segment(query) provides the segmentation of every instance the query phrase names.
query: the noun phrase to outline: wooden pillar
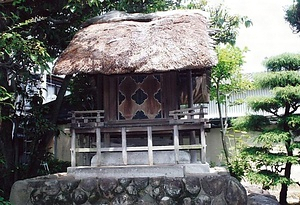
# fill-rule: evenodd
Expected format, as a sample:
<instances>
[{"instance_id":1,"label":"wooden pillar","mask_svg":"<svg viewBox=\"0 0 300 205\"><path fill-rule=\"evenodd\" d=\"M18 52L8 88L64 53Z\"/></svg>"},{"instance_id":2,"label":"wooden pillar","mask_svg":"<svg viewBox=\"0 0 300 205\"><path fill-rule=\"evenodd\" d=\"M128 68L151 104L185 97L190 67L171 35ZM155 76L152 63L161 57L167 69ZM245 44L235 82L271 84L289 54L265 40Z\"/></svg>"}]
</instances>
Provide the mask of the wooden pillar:
<instances>
[{"instance_id":1,"label":"wooden pillar","mask_svg":"<svg viewBox=\"0 0 300 205\"><path fill-rule=\"evenodd\" d=\"M101 165L101 130L98 126L96 129L96 142L97 154L96 152L97 160L96 165L99 166Z\"/></svg>"},{"instance_id":2,"label":"wooden pillar","mask_svg":"<svg viewBox=\"0 0 300 205\"><path fill-rule=\"evenodd\" d=\"M126 128L124 127L122 127L122 132L121 130L122 134L121 132L122 138L122 152L123 164L126 165L128 164L127 153L127 148L126 133Z\"/></svg>"},{"instance_id":3,"label":"wooden pillar","mask_svg":"<svg viewBox=\"0 0 300 205\"><path fill-rule=\"evenodd\" d=\"M76 166L76 136L75 129L72 129L72 133L71 144L71 150L70 148L71 154L71 166L74 167Z\"/></svg>"},{"instance_id":4,"label":"wooden pillar","mask_svg":"<svg viewBox=\"0 0 300 205\"><path fill-rule=\"evenodd\" d=\"M206 163L206 150L207 146L206 143L206 136L205 134L204 123L201 123L200 128L200 138L202 147L201 152L201 161L202 163ZM204 108L202 104L200 107L200 116L199 116L202 120L204 117Z\"/></svg>"},{"instance_id":5,"label":"wooden pillar","mask_svg":"<svg viewBox=\"0 0 300 205\"><path fill-rule=\"evenodd\" d=\"M193 97L193 88L192 75L192 71L190 70L188 70L187 75L188 90L187 94L188 98L188 107L191 108L194 106ZM191 163L196 163L197 161L197 151L195 150L190 150L191 159ZM196 144L196 135L195 131L191 131L190 134L190 144Z\"/></svg>"},{"instance_id":6,"label":"wooden pillar","mask_svg":"<svg viewBox=\"0 0 300 205\"><path fill-rule=\"evenodd\" d=\"M99 109L103 109L103 75L99 74L97 74L95 78L96 78L96 88L97 86L96 93L96 109L101 110Z\"/></svg>"},{"instance_id":7,"label":"wooden pillar","mask_svg":"<svg viewBox=\"0 0 300 205\"><path fill-rule=\"evenodd\" d=\"M206 142L206 138L205 134L204 125L205 124L201 123L200 128L201 143L202 147L201 152L201 161L203 164L206 163L206 146L207 148Z\"/></svg>"},{"instance_id":8,"label":"wooden pillar","mask_svg":"<svg viewBox=\"0 0 300 205\"><path fill-rule=\"evenodd\" d=\"M153 165L154 164L153 161L154 161L153 158L153 148L152 133L152 127L150 126L147 127L148 143L148 157L149 165Z\"/></svg>"},{"instance_id":9,"label":"wooden pillar","mask_svg":"<svg viewBox=\"0 0 300 205\"><path fill-rule=\"evenodd\" d=\"M178 125L174 125L173 128L173 135L174 145L175 159L175 163L178 164L179 162L179 136Z\"/></svg>"},{"instance_id":10,"label":"wooden pillar","mask_svg":"<svg viewBox=\"0 0 300 205\"><path fill-rule=\"evenodd\" d=\"M104 133L104 147L110 147L110 134L108 133Z\"/></svg>"},{"instance_id":11,"label":"wooden pillar","mask_svg":"<svg viewBox=\"0 0 300 205\"><path fill-rule=\"evenodd\" d=\"M188 106L189 108L193 107L193 87L192 76L192 72L193 71L189 70L187 72L187 87L188 91L187 89L188 102Z\"/></svg>"}]
</instances>

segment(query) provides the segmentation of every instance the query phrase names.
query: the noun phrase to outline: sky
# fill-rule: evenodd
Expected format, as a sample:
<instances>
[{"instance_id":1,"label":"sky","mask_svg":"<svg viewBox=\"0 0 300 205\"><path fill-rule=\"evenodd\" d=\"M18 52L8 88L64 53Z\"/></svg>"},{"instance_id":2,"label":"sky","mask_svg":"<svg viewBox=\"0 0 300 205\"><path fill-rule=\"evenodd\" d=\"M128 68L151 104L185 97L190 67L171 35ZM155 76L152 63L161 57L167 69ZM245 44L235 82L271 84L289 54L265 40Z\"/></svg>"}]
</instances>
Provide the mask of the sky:
<instances>
[{"instance_id":1,"label":"sky","mask_svg":"<svg viewBox=\"0 0 300 205\"><path fill-rule=\"evenodd\" d=\"M241 16L248 16L248 18L252 20L253 24L250 28L240 27L236 45L241 48L247 47L249 51L245 55L245 59L246 63L242 66L243 72L247 73L254 72L262 72L267 69L261 64L265 58L281 54L286 52L293 53L300 53L300 34L293 34L288 24L284 18L285 13L284 10L287 6L292 4L293 0L211 0L215 3L223 3L228 10L230 14L237 14Z\"/></svg>"}]
</instances>

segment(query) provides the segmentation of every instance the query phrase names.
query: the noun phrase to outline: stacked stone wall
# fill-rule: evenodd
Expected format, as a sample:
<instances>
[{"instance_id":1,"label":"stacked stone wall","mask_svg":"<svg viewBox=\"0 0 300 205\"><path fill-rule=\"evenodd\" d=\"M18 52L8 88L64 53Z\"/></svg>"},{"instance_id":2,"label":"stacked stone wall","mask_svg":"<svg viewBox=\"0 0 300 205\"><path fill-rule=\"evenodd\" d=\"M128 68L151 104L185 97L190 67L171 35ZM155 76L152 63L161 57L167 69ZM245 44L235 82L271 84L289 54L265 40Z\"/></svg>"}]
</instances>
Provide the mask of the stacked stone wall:
<instances>
[{"instance_id":1,"label":"stacked stone wall","mask_svg":"<svg viewBox=\"0 0 300 205\"><path fill-rule=\"evenodd\" d=\"M234 178L227 175L209 174L203 174L198 176L178 177L131 178L93 178L77 179L68 175L53 175L18 181L13 185L10 201L15 205L40 205L45 204L54 205L79 204L88 205L92 204L99 205L128 205L132 204L143 205L174 205L178 204L189 205L243 205L247 204L247 196L245 188Z\"/></svg>"}]
</instances>

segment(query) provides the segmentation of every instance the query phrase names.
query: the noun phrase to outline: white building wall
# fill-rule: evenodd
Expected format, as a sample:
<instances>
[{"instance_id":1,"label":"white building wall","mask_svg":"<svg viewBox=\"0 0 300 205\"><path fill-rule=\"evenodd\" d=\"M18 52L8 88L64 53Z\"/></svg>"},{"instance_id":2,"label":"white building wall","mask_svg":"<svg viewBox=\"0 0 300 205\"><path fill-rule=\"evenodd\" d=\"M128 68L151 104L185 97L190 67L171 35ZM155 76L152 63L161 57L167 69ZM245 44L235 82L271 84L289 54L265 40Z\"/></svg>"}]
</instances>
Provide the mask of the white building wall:
<instances>
[{"instance_id":1,"label":"white building wall","mask_svg":"<svg viewBox=\"0 0 300 205\"><path fill-rule=\"evenodd\" d=\"M228 117L235 117L244 116L247 114L256 114L267 115L268 113L260 111L261 112L255 112L249 109L247 106L246 102L243 103L239 105L229 105L231 104L235 101L241 99L245 101L247 97L256 96L269 96L273 94L268 89L264 89L262 90L254 90L246 91L242 93L234 94L233 95L229 97L227 104L228 104L227 109ZM208 115L205 116L210 119L219 118L219 114L216 101L214 100L215 101L210 101L208 107ZM225 117L225 105L221 105L222 112L222 116Z\"/></svg>"}]
</instances>

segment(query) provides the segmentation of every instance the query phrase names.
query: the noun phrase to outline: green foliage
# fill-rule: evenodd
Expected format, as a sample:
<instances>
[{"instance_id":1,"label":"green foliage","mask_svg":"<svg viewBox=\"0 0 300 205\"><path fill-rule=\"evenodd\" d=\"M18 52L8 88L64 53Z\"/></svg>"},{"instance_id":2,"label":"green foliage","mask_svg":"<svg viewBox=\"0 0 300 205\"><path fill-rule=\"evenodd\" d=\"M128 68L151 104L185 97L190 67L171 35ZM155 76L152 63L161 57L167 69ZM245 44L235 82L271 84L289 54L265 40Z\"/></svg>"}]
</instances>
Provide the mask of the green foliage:
<instances>
[{"instance_id":1,"label":"green foliage","mask_svg":"<svg viewBox=\"0 0 300 205\"><path fill-rule=\"evenodd\" d=\"M300 86L288 86L284 87L278 87L273 89L274 97L274 99L278 101L282 106L284 109L285 107L285 113L286 115L294 113L298 108L299 107L300 97Z\"/></svg>"},{"instance_id":2,"label":"green foliage","mask_svg":"<svg viewBox=\"0 0 300 205\"><path fill-rule=\"evenodd\" d=\"M294 2L293 0L293 5L292 5L286 10L285 19L285 20L289 22L292 29L294 33L299 33L300 31L300 0L295 0Z\"/></svg>"},{"instance_id":3,"label":"green foliage","mask_svg":"<svg viewBox=\"0 0 300 205\"><path fill-rule=\"evenodd\" d=\"M284 118L284 123L288 125L290 130L294 131L295 132L299 132L300 128L300 116L298 115L291 115L293 116L288 116L285 120Z\"/></svg>"},{"instance_id":4,"label":"green foliage","mask_svg":"<svg viewBox=\"0 0 300 205\"><path fill-rule=\"evenodd\" d=\"M260 170L268 166L270 170L274 172L278 172L278 173L282 170L282 166L283 166L288 162L292 163L293 164L298 164L298 157L296 156L288 156L283 152L273 152L272 149L274 147L265 147L267 146L261 147L257 147L253 146L255 147L248 147L244 149L243 148L242 154L243 158L247 161L251 161L253 163L252 166L254 166L253 169L258 170Z\"/></svg>"},{"instance_id":5,"label":"green foliage","mask_svg":"<svg viewBox=\"0 0 300 205\"><path fill-rule=\"evenodd\" d=\"M199 9L204 11L206 8L208 2L206 1L208 0L199 0L193 1L194 0L190 1L189 2L187 5L183 6L181 6L181 8L186 9Z\"/></svg>"},{"instance_id":6,"label":"green foliage","mask_svg":"<svg viewBox=\"0 0 300 205\"><path fill-rule=\"evenodd\" d=\"M255 96L257 97L251 97L247 98L247 105L254 111L265 111L269 112L273 114L276 114L281 107L283 106L280 101L271 97L259 96Z\"/></svg>"},{"instance_id":7,"label":"green foliage","mask_svg":"<svg viewBox=\"0 0 300 205\"><path fill-rule=\"evenodd\" d=\"M213 37L217 44L223 43L224 44L228 43L234 46L236 42L236 38L238 34L238 28L239 30L241 24L243 24L247 27L249 27L252 25L252 21L245 16L231 15L228 12L224 7L223 5L219 5L219 6L212 8L207 9L207 10L210 14L211 23L212 23L211 27L212 29L216 29L217 31Z\"/></svg>"},{"instance_id":8,"label":"green foliage","mask_svg":"<svg viewBox=\"0 0 300 205\"><path fill-rule=\"evenodd\" d=\"M44 162L46 162L48 166L49 170L49 172L42 167L38 170L38 175L43 175L59 173L66 172L68 167L72 166L70 165L72 164L68 161L63 161L55 158L53 154L51 153L47 153L44 159Z\"/></svg>"},{"instance_id":9,"label":"green foliage","mask_svg":"<svg viewBox=\"0 0 300 205\"><path fill-rule=\"evenodd\" d=\"M248 104L255 112L260 110L269 112L275 115L279 114L278 112L280 108L284 108L284 111L286 115L292 114L296 111L299 106L300 96L300 76L299 72L293 71L283 71L279 72L275 72L267 73L255 76L255 84L257 88L271 88L273 95L271 96L254 97L248 98Z\"/></svg>"},{"instance_id":10,"label":"green foliage","mask_svg":"<svg viewBox=\"0 0 300 205\"><path fill-rule=\"evenodd\" d=\"M261 184L263 189L267 190L271 188L272 187L283 184L289 184L293 183L289 180L282 176L277 173L272 172L268 170L260 170L257 172L251 170L251 171L248 172L246 176L248 180L254 184Z\"/></svg>"},{"instance_id":11,"label":"green foliage","mask_svg":"<svg viewBox=\"0 0 300 205\"><path fill-rule=\"evenodd\" d=\"M29 68L26 69L36 72L41 70L42 72L50 68L47 63L51 60L49 55L46 50L42 42L36 39L32 39L28 37L25 37L18 33L13 31L8 31L4 32L0 35L0 59L4 59L9 57L17 60L24 65L25 65Z\"/></svg>"},{"instance_id":12,"label":"green foliage","mask_svg":"<svg viewBox=\"0 0 300 205\"><path fill-rule=\"evenodd\" d=\"M210 27L213 32L211 33L211 37L215 40L216 44L220 45L221 44L229 44L233 46L234 46L236 42L236 36L237 38L239 28L243 25L246 27L250 27L252 25L252 21L246 16L241 16L228 13L230 12L223 6L225 5L220 4L214 7L211 7L207 5L207 0L203 0L195 1L191 0L186 6L180 6L180 8L187 9L199 9L205 11L209 13L209 19L211 23Z\"/></svg>"},{"instance_id":13,"label":"green foliage","mask_svg":"<svg viewBox=\"0 0 300 205\"><path fill-rule=\"evenodd\" d=\"M91 110L96 109L96 83L95 76L90 75L86 74L78 74L71 80L70 84L70 88L71 94L69 99L71 104L78 110Z\"/></svg>"},{"instance_id":14,"label":"green foliage","mask_svg":"<svg viewBox=\"0 0 300 205\"><path fill-rule=\"evenodd\" d=\"M247 99L248 106L255 111L263 111L272 114L273 119L272 124L265 124L259 125L260 121L252 123L252 117L239 118L233 125L241 129L245 128L264 131L254 140L257 146L245 148L242 153L243 159L251 165L246 174L247 179L253 182L262 184L264 188L269 188L281 184L282 188L280 194L280 204L286 204L287 188L293 182L291 179L291 166L294 164L299 164L299 153L294 151L300 147L300 143L294 140L299 134L300 117L295 114L300 105L300 74L294 70L299 70L300 60L300 55L284 54L267 59L265 63L269 70L278 72L268 72L254 78L254 84L259 88L268 88L272 90L272 95L268 96L261 96L251 97ZM273 149L277 147L281 149Z\"/></svg>"},{"instance_id":15,"label":"green foliage","mask_svg":"<svg viewBox=\"0 0 300 205\"><path fill-rule=\"evenodd\" d=\"M6 89L2 86L0 86L0 104L5 105L9 105L13 107L13 106L10 102L11 97L12 99L12 94L8 93ZM0 116L1 118L1 114Z\"/></svg>"},{"instance_id":16,"label":"green foliage","mask_svg":"<svg viewBox=\"0 0 300 205\"><path fill-rule=\"evenodd\" d=\"M246 170L250 169L249 168L249 164L244 159L239 156L241 155L235 155L233 158L231 155L231 160L229 166L228 164L228 169L230 173L231 176L235 177L238 181L242 181L242 180L246 175Z\"/></svg>"},{"instance_id":17,"label":"green foliage","mask_svg":"<svg viewBox=\"0 0 300 205\"><path fill-rule=\"evenodd\" d=\"M41 161L45 161L45 153L55 127L50 121L52 112L41 106L42 99L41 96L42 91L39 87L41 80L38 74L50 72L49 67L50 63L59 56L62 51L66 48L76 32L80 29L83 22L90 18L114 9L130 12L149 12L168 9L177 5L177 1L159 0L134 1L124 0L117 1L113 0L88 0L84 1L74 0L44 0L38 3L36 0L14 0L13 2L7 3L0 3L0 107L1 114L0 135L0 151L5 158L6 177L0 176L3 183L0 183L0 187L5 188L5 199L9 194L9 189L15 179L27 177L32 177L36 174ZM21 161L15 153L21 148L15 146L12 130L13 123L16 128L22 131L26 138L32 142L26 149L30 153L28 163L26 169L20 165ZM91 109L90 100L84 102L86 109ZM32 110L25 110L25 105L31 104ZM16 106L6 106L8 102ZM1 173L4 171L1 166ZM24 173L20 171L24 169Z\"/></svg>"},{"instance_id":18,"label":"green foliage","mask_svg":"<svg viewBox=\"0 0 300 205\"><path fill-rule=\"evenodd\" d=\"M248 116L244 116L234 119L231 120L232 124L235 129L242 130L251 131L249 130L258 131L262 131L265 127L270 125L270 121L267 117L259 115L246 115Z\"/></svg>"},{"instance_id":19,"label":"green foliage","mask_svg":"<svg viewBox=\"0 0 300 205\"><path fill-rule=\"evenodd\" d=\"M4 198L0 196L0 204L3 205L11 205L11 203L10 202L5 200Z\"/></svg>"},{"instance_id":20,"label":"green foliage","mask_svg":"<svg viewBox=\"0 0 300 205\"><path fill-rule=\"evenodd\" d=\"M219 115L221 126L221 137L222 143L227 165L230 166L229 153L227 146L226 136L227 128L228 123L226 121L228 116L225 116L225 123L223 120L221 105L227 103L229 96L233 93L240 92L244 89L249 88L250 83L246 80L242 78L241 70L241 66L243 63L243 57L244 59L243 53L246 51L243 51L237 47L228 44L224 47L218 46L216 50L218 55L218 64L212 68L211 79L211 88L210 92L211 94L211 98L217 101ZM226 109L227 104L224 108Z\"/></svg>"},{"instance_id":21,"label":"green foliage","mask_svg":"<svg viewBox=\"0 0 300 205\"><path fill-rule=\"evenodd\" d=\"M284 53L279 55L271 57L265 60L263 63L267 68L270 71L295 71L300 69L300 54L286 53Z\"/></svg>"},{"instance_id":22,"label":"green foliage","mask_svg":"<svg viewBox=\"0 0 300 205\"><path fill-rule=\"evenodd\" d=\"M289 85L292 86L300 85L300 73L296 71L282 71L278 72L272 72L260 73L256 75L254 75L254 85L258 88L266 88L270 89L277 87L284 87Z\"/></svg>"},{"instance_id":23,"label":"green foliage","mask_svg":"<svg viewBox=\"0 0 300 205\"><path fill-rule=\"evenodd\" d=\"M251 83L242 77L241 71L241 67L244 62L244 57L243 55L246 50L241 50L240 48L229 45L224 47L218 46L216 49L218 56L218 64L213 67L211 77L212 82L211 91L211 97L216 100L218 91L222 94L220 101L224 102L226 94L229 94L247 89L248 89Z\"/></svg>"},{"instance_id":24,"label":"green foliage","mask_svg":"<svg viewBox=\"0 0 300 205\"><path fill-rule=\"evenodd\" d=\"M122 0L120 1L115 1L114 5L113 7L117 10L125 11L131 13L149 13L153 12L169 10L178 8L180 2L178 1L164 0L147 0L143 1L139 0Z\"/></svg>"},{"instance_id":25,"label":"green foliage","mask_svg":"<svg viewBox=\"0 0 300 205\"><path fill-rule=\"evenodd\" d=\"M283 170L286 163L299 164L298 156L288 156L284 153L272 152L271 153L272 147L249 147L244 149L242 153L242 157L244 161L251 165L246 172L246 177L250 182L258 184L262 184L265 189L268 189L279 184L286 183L290 184L293 181L288 178L284 177L279 173Z\"/></svg>"},{"instance_id":26,"label":"green foliage","mask_svg":"<svg viewBox=\"0 0 300 205\"><path fill-rule=\"evenodd\" d=\"M266 147L270 149L277 144L282 143L284 143L291 138L291 136L289 132L285 132L281 130L277 129L273 129L275 130L269 130L264 132L255 139L255 142L258 144L260 144L264 147Z\"/></svg>"},{"instance_id":27,"label":"green foliage","mask_svg":"<svg viewBox=\"0 0 300 205\"><path fill-rule=\"evenodd\" d=\"M231 127L227 129L226 137L227 135L227 139L229 146L228 155L229 162L227 165L230 175L234 177L240 181L245 177L246 171L249 167L249 166L248 162L243 159L241 155L241 150L247 146L246 142L248 141L249 135L245 132L238 130L234 129Z\"/></svg>"}]
</instances>

